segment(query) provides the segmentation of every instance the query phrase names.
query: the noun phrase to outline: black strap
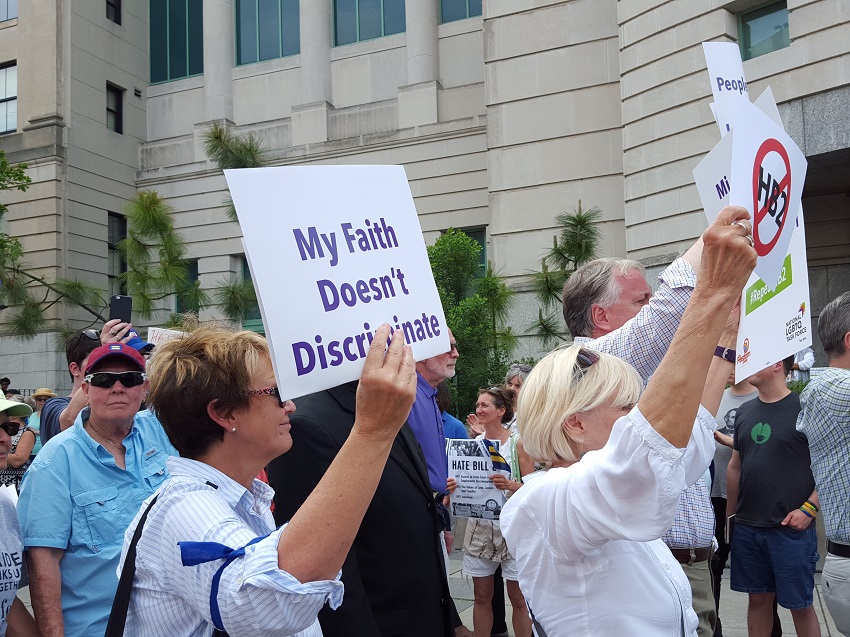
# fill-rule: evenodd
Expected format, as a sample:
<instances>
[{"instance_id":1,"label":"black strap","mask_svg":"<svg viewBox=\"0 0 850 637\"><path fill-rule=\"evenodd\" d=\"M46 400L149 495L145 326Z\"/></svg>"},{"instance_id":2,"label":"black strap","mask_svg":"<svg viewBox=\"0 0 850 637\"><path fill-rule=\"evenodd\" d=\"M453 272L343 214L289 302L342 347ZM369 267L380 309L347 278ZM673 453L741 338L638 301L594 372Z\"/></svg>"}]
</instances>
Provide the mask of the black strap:
<instances>
[{"instance_id":1,"label":"black strap","mask_svg":"<svg viewBox=\"0 0 850 637\"><path fill-rule=\"evenodd\" d=\"M139 521L127 551L118 586L113 603L104 637L123 637L129 605L133 581L136 570L136 548L149 512L159 497L155 496L147 507ZM215 629L212 637L228 637L227 633Z\"/></svg>"},{"instance_id":2,"label":"black strap","mask_svg":"<svg viewBox=\"0 0 850 637\"><path fill-rule=\"evenodd\" d=\"M536 637L548 637L545 631L536 618L530 606L526 600L526 604L531 618L533 623L533 627Z\"/></svg>"}]
</instances>

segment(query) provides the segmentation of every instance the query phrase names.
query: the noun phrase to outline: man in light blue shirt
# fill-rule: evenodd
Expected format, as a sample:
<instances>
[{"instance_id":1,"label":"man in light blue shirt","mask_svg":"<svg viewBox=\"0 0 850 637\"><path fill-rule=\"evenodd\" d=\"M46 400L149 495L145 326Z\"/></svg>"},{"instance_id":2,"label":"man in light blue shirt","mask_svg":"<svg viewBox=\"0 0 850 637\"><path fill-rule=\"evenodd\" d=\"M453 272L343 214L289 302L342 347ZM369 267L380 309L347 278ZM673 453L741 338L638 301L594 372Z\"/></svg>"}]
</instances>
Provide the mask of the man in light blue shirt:
<instances>
[{"instance_id":1,"label":"man in light blue shirt","mask_svg":"<svg viewBox=\"0 0 850 637\"><path fill-rule=\"evenodd\" d=\"M135 349L120 343L111 343L95 349L89 357L84 386L91 409L80 414L73 427L56 436L55 441L44 447L24 477L18 508L29 563L33 606L43 637L103 635L118 582L116 573L125 531L143 502L167 477L165 462L168 457L177 454L157 419L148 411L137 412L147 391L144 360Z\"/></svg>"}]
</instances>

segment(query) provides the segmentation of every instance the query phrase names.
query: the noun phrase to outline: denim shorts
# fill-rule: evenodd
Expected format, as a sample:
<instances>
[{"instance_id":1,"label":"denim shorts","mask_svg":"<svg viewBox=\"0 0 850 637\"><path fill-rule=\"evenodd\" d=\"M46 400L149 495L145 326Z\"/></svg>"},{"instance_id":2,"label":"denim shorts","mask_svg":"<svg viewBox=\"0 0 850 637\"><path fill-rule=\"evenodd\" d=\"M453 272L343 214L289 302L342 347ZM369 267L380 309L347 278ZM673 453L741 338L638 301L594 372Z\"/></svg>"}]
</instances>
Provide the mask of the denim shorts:
<instances>
[{"instance_id":1,"label":"denim shorts","mask_svg":"<svg viewBox=\"0 0 850 637\"><path fill-rule=\"evenodd\" d=\"M807 608L813 604L814 577L815 567L818 559L816 527L813 522L806 530L798 531L787 526L771 527L757 527L737 523L732 534L731 551L732 560L730 586L732 590L748 593L775 593L779 605L790 610Z\"/></svg>"}]
</instances>

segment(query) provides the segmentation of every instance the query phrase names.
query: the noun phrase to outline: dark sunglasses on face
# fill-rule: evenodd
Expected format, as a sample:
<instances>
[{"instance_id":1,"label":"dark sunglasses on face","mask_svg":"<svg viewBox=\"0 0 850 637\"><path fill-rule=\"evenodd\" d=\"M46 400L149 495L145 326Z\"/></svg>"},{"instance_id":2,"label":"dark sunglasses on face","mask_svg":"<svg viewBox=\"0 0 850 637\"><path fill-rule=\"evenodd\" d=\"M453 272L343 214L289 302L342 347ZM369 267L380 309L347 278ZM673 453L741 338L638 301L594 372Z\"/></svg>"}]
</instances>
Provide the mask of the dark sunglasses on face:
<instances>
[{"instance_id":1,"label":"dark sunglasses on face","mask_svg":"<svg viewBox=\"0 0 850 637\"><path fill-rule=\"evenodd\" d=\"M84 381L94 387L105 388L111 388L116 381L120 381L122 385L126 388L134 387L143 384L146 379L146 373L137 371L128 371L126 372L99 372L88 375L84 377Z\"/></svg>"},{"instance_id":2,"label":"dark sunglasses on face","mask_svg":"<svg viewBox=\"0 0 850 637\"><path fill-rule=\"evenodd\" d=\"M14 422L7 422L3 423L0 423L0 427L4 432L11 437L17 435L19 432L21 427L20 423Z\"/></svg>"},{"instance_id":3,"label":"dark sunglasses on face","mask_svg":"<svg viewBox=\"0 0 850 637\"><path fill-rule=\"evenodd\" d=\"M278 387L272 387L268 388L248 391L247 393L250 397L250 395L267 395L274 396L277 398L280 408L284 408L287 399L282 399Z\"/></svg>"}]
</instances>

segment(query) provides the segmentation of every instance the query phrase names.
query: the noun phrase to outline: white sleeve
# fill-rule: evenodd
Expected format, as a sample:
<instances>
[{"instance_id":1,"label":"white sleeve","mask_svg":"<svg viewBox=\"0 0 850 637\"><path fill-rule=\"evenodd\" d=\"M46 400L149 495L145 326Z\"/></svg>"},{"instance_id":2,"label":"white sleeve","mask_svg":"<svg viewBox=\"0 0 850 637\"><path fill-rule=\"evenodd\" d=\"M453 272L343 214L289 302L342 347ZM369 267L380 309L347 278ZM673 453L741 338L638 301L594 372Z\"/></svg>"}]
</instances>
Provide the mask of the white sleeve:
<instances>
[{"instance_id":1,"label":"white sleeve","mask_svg":"<svg viewBox=\"0 0 850 637\"><path fill-rule=\"evenodd\" d=\"M549 474L525 486L510 501L503 512L500 525L509 545L520 542L524 534L539 533L554 550L570 560L596 552L605 543L616 540L647 541L658 539L672 524L680 495L686 484L686 478L699 479L715 453L711 433L715 424L710 414L701 407L687 450L676 448L654 430L636 407L631 413L616 422L608 442L602 450L587 453L581 461L566 469L550 469Z\"/></svg>"}]
</instances>

